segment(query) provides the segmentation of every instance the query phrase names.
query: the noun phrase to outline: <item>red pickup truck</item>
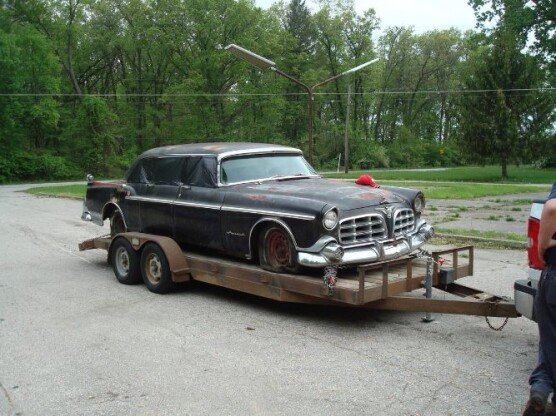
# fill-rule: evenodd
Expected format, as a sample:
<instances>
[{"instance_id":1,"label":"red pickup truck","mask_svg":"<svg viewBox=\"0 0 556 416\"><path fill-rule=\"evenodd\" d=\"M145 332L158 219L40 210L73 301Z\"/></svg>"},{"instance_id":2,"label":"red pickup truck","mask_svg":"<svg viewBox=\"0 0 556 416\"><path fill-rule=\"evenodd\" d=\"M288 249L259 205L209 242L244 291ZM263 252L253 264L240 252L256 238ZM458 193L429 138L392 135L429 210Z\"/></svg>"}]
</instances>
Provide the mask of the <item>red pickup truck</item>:
<instances>
[{"instance_id":1,"label":"red pickup truck","mask_svg":"<svg viewBox=\"0 0 556 416\"><path fill-rule=\"evenodd\" d=\"M538 283L543 266L538 256L538 237L540 221L545 199L533 200L533 202L528 220L527 233L528 231L528 267L526 279L520 279L515 282L514 287L514 294L516 309L519 313L528 318L534 320L533 305Z\"/></svg>"}]
</instances>

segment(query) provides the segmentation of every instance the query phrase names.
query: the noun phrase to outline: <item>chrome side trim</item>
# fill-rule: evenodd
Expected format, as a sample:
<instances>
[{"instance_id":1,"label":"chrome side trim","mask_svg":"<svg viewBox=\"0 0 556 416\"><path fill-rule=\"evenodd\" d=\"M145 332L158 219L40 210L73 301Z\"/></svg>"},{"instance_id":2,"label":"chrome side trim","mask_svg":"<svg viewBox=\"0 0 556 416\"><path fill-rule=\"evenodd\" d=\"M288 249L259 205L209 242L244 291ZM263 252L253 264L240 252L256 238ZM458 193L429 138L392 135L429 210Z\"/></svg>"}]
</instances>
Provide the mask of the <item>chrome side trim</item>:
<instances>
[{"instance_id":1,"label":"chrome side trim","mask_svg":"<svg viewBox=\"0 0 556 416\"><path fill-rule=\"evenodd\" d=\"M221 209L220 205L208 204L202 204L183 201L172 199L149 198L149 197L134 196L132 197L127 197L126 200L132 200L142 202L158 203L163 204L171 205L188 206L198 208L203 208L217 210Z\"/></svg>"},{"instance_id":2,"label":"chrome side trim","mask_svg":"<svg viewBox=\"0 0 556 416\"><path fill-rule=\"evenodd\" d=\"M167 203L173 203L176 201L173 199L168 199L154 198L138 196L127 196L126 199L129 200L144 202L148 202Z\"/></svg>"},{"instance_id":3,"label":"chrome side trim","mask_svg":"<svg viewBox=\"0 0 556 416\"><path fill-rule=\"evenodd\" d=\"M244 208L228 206L222 206L222 211L236 212L274 216L278 216L283 217L304 220L314 220L316 217L313 215L299 214L295 214L283 212L266 210L259 210Z\"/></svg>"},{"instance_id":4,"label":"chrome side trim","mask_svg":"<svg viewBox=\"0 0 556 416\"><path fill-rule=\"evenodd\" d=\"M132 196L125 199L136 201L158 203L191 207L225 211L230 212L236 212L261 215L276 216L311 221L317 217L313 215L291 213L267 210L260 210L229 206L223 206L211 204L203 204L191 202L176 200L141 197Z\"/></svg>"},{"instance_id":5,"label":"chrome side trim","mask_svg":"<svg viewBox=\"0 0 556 416\"><path fill-rule=\"evenodd\" d=\"M172 201L174 205L182 206L186 206L196 208L201 208L215 210L221 210L221 206L220 205L208 204L204 204L196 203L181 201L177 200L179 201Z\"/></svg>"}]
</instances>

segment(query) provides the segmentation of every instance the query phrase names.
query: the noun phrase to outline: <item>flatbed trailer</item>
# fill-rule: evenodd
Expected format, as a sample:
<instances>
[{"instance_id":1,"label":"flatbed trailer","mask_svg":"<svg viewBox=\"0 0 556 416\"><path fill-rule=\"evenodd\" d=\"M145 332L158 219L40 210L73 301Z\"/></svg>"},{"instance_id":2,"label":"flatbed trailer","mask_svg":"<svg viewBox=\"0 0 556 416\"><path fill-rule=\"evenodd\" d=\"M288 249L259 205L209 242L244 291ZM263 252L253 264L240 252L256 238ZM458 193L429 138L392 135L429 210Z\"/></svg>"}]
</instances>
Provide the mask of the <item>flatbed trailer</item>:
<instances>
[{"instance_id":1,"label":"flatbed trailer","mask_svg":"<svg viewBox=\"0 0 556 416\"><path fill-rule=\"evenodd\" d=\"M312 271L306 274L285 274L266 271L251 263L203 254L183 251L172 238L133 232L119 234L113 238L107 236L92 238L79 244L80 251L95 249L107 250L109 259L119 280L123 283L132 283L120 280L122 264L135 273L141 272L142 279L150 290L157 293L163 293L175 283L194 280L282 302L344 306L363 308L473 315L489 317L515 317L519 316L512 301L458 284L456 280L473 274L474 253L472 245L404 257L399 259L347 268L342 268L325 271L324 278ZM427 285L429 296L433 287L446 293L433 298L414 291ZM164 287L156 285L165 278ZM158 280L153 279L153 271ZM136 275L133 283L138 282Z\"/></svg>"}]
</instances>

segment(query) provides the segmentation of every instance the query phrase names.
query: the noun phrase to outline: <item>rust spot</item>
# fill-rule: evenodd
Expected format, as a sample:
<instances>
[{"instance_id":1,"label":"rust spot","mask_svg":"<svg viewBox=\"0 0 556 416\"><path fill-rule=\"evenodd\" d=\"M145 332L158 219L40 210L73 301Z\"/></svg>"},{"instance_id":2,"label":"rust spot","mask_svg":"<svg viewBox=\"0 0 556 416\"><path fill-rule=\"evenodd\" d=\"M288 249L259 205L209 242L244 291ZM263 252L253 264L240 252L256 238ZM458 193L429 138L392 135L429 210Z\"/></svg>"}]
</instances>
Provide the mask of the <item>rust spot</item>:
<instances>
[{"instance_id":1,"label":"rust spot","mask_svg":"<svg viewBox=\"0 0 556 416\"><path fill-rule=\"evenodd\" d=\"M367 193L360 193L355 195L356 198L360 199L369 200L376 199L377 197L377 195L373 193L365 192Z\"/></svg>"},{"instance_id":2,"label":"rust spot","mask_svg":"<svg viewBox=\"0 0 556 416\"><path fill-rule=\"evenodd\" d=\"M224 148L224 146L222 145L210 145L202 147L208 150L220 150Z\"/></svg>"},{"instance_id":3,"label":"rust spot","mask_svg":"<svg viewBox=\"0 0 556 416\"><path fill-rule=\"evenodd\" d=\"M268 197L265 195L258 195L252 194L248 196L249 199L253 201L264 201L262 202L268 201Z\"/></svg>"}]
</instances>

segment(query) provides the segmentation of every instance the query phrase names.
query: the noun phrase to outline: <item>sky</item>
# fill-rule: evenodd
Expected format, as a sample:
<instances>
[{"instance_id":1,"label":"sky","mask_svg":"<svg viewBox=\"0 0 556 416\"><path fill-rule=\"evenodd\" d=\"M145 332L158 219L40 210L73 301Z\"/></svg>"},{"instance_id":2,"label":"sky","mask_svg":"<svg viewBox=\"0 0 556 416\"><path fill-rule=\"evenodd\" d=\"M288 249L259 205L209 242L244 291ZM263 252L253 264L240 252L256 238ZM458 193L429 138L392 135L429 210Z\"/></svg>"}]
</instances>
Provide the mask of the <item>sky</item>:
<instances>
[{"instance_id":1,"label":"sky","mask_svg":"<svg viewBox=\"0 0 556 416\"><path fill-rule=\"evenodd\" d=\"M381 30L391 26L413 26L416 32L421 33L432 30L442 30L454 27L463 31L474 28L476 20L471 7L467 4L467 0L355 0L356 11L361 14L370 8L374 8L377 15L381 20ZM267 9L275 0L255 0L256 5ZM310 0L306 0L306 4L313 9L314 3Z\"/></svg>"}]
</instances>

